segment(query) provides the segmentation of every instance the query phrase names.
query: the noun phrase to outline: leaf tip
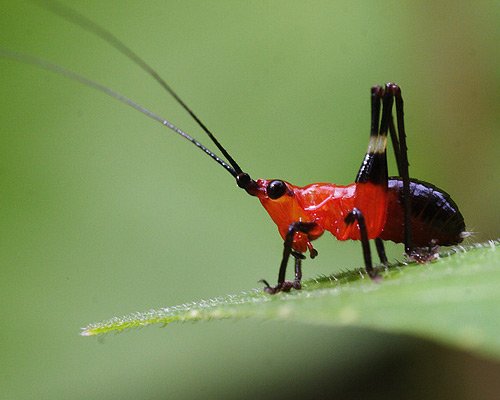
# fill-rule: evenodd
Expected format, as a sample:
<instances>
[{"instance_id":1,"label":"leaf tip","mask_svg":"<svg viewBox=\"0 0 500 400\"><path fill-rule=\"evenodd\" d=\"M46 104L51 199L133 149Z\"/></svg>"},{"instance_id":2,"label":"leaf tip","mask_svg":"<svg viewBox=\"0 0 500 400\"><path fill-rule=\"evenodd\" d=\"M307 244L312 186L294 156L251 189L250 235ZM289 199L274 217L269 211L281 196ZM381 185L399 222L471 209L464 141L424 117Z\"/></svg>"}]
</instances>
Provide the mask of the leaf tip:
<instances>
[{"instance_id":1,"label":"leaf tip","mask_svg":"<svg viewBox=\"0 0 500 400\"><path fill-rule=\"evenodd\" d=\"M94 336L97 334L91 329L93 328L82 328L82 331L80 332L80 336L88 337L89 336Z\"/></svg>"},{"instance_id":2,"label":"leaf tip","mask_svg":"<svg viewBox=\"0 0 500 400\"><path fill-rule=\"evenodd\" d=\"M82 327L80 332L80 336L87 337L94 336L98 336L106 332L105 327L99 324L90 324L85 327Z\"/></svg>"}]
</instances>

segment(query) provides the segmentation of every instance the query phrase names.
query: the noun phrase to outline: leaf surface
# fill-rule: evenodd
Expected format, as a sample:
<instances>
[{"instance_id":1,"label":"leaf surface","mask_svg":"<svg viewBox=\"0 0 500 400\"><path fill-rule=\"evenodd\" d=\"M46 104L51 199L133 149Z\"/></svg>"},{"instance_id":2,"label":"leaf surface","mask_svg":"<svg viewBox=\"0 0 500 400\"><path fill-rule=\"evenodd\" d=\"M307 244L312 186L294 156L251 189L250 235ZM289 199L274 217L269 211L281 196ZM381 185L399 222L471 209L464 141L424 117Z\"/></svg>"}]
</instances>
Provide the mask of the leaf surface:
<instances>
[{"instance_id":1,"label":"leaf surface","mask_svg":"<svg viewBox=\"0 0 500 400\"><path fill-rule=\"evenodd\" d=\"M89 325L83 329L82 336L97 335L156 324L188 321L254 318L336 326L357 326L393 333L402 333L426 338L462 349L477 352L483 355L500 359L500 254L498 250L499 240L455 249L435 262L427 264L394 265L382 271L383 280L378 283L372 282L361 269L303 282L303 290L271 296L263 293L262 289L255 289L242 293L132 314Z\"/></svg>"}]
</instances>

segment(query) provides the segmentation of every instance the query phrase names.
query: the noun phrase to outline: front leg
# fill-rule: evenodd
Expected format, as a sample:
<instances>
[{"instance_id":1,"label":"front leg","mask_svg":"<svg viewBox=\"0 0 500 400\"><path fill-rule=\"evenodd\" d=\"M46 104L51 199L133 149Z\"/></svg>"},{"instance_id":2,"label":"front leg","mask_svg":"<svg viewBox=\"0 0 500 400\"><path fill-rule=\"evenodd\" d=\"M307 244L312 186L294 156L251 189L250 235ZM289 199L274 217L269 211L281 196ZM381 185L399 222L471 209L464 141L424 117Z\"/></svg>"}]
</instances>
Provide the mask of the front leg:
<instances>
[{"instance_id":1,"label":"front leg","mask_svg":"<svg viewBox=\"0 0 500 400\"><path fill-rule=\"evenodd\" d=\"M306 234L316 227L316 223L312 222L302 222L298 221L290 224L284 243L283 255L279 271L278 282L276 286L272 287L269 284L266 280L261 280L265 285L264 292L271 294L275 294L281 291L287 292L294 288L298 290L301 288L301 279L302 277L301 262L305 257L303 254L293 251L292 246L295 233L301 232ZM287 264L291 254L295 259L295 278L294 282L285 280ZM318 253L313 248L311 251L311 256L314 256Z\"/></svg>"},{"instance_id":2,"label":"front leg","mask_svg":"<svg viewBox=\"0 0 500 400\"><path fill-rule=\"evenodd\" d=\"M302 269L301 266L302 260L306 258L304 255L298 252L292 251L292 255L295 259L295 278L292 285L294 289L299 290L301 289Z\"/></svg>"}]
</instances>

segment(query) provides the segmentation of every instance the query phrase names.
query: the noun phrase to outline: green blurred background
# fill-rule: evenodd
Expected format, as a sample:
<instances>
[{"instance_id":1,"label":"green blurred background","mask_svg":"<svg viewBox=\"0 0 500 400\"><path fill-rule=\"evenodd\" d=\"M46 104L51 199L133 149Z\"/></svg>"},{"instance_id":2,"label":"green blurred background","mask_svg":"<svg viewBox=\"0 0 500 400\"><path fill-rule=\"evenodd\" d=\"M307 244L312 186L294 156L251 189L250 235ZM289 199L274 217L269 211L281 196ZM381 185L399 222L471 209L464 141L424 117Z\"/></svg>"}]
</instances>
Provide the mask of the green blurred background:
<instances>
[{"instance_id":1,"label":"green blurred background","mask_svg":"<svg viewBox=\"0 0 500 400\"><path fill-rule=\"evenodd\" d=\"M499 365L422 340L357 329L340 329L258 321L218 322L147 329L99 339L79 337L79 329L87 323L127 313L231 293L257 286L258 278L276 279L282 244L276 229L256 200L240 192L229 175L188 144L145 117L92 90L45 71L0 59L1 114L0 203L0 298L3 312L0 324L0 399L326 398L492 398L499 390ZM499 91L498 33L499 10L497 2L327 1L102 1L66 2L115 33L157 68L214 132L244 168L255 177L282 178L299 185L320 181L352 183L366 148L369 124L369 87L392 80L403 87L412 175L446 189L459 205L477 241L498 237L499 171L498 155ZM198 128L161 88L128 60L92 36L28 2L2 0L0 46L46 58L109 85L145 105L207 142ZM362 265L359 243L340 243L326 235L316 243L321 257L305 264L305 278ZM390 246L391 258L401 258L402 246Z\"/></svg>"}]
</instances>

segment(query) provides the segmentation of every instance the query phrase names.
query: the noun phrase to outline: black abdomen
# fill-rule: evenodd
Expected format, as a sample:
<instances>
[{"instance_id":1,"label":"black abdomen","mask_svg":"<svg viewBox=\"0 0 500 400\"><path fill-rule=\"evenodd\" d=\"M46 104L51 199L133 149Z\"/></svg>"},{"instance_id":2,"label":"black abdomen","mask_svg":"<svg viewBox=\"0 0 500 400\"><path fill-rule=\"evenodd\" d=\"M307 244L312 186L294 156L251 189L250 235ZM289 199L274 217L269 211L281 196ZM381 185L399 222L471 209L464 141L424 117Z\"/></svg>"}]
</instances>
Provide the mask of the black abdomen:
<instances>
[{"instance_id":1,"label":"black abdomen","mask_svg":"<svg viewBox=\"0 0 500 400\"><path fill-rule=\"evenodd\" d=\"M425 247L439 245L449 246L460 243L465 235L465 225L463 217L456 204L446 192L427 182L411 179L410 184L411 212L412 234L413 247ZM385 226L380 237L384 240L389 240L399 243L404 242L403 181L398 177L390 177L388 183L388 212Z\"/></svg>"}]
</instances>

